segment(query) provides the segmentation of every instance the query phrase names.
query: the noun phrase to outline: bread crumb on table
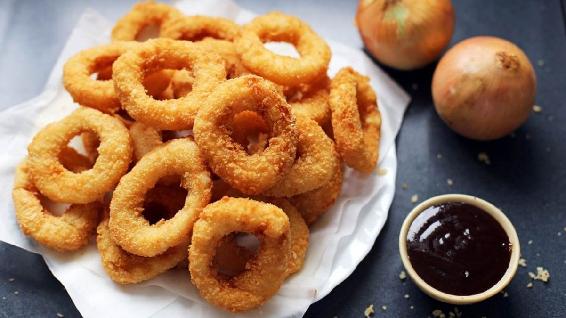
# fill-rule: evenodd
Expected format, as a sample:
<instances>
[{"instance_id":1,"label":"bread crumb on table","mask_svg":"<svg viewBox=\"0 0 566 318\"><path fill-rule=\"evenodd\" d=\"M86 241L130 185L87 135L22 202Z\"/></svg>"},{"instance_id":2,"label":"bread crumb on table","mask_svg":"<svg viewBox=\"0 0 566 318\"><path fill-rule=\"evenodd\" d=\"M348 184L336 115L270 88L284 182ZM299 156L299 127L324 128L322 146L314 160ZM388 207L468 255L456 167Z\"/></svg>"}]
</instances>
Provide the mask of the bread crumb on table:
<instances>
[{"instance_id":1,"label":"bread crumb on table","mask_svg":"<svg viewBox=\"0 0 566 318\"><path fill-rule=\"evenodd\" d=\"M409 294L405 294L404 297L405 299L409 299L410 297L410 295Z\"/></svg>"},{"instance_id":2,"label":"bread crumb on table","mask_svg":"<svg viewBox=\"0 0 566 318\"><path fill-rule=\"evenodd\" d=\"M535 277L531 277L535 280L538 280L543 282L546 283L548 282L550 278L550 274L548 270L543 268L543 267L538 266L540 267L536 267L536 275L533 276ZM529 275L531 274L530 272Z\"/></svg>"},{"instance_id":3,"label":"bread crumb on table","mask_svg":"<svg viewBox=\"0 0 566 318\"><path fill-rule=\"evenodd\" d=\"M413 203L413 204L418 202L419 198L420 197L416 194L412 195L411 199L411 203Z\"/></svg>"},{"instance_id":4,"label":"bread crumb on table","mask_svg":"<svg viewBox=\"0 0 566 318\"><path fill-rule=\"evenodd\" d=\"M438 318L446 318L446 316L442 310L438 309L434 310L432 312L433 317Z\"/></svg>"},{"instance_id":5,"label":"bread crumb on table","mask_svg":"<svg viewBox=\"0 0 566 318\"><path fill-rule=\"evenodd\" d=\"M364 315L366 318L371 316L375 313L374 309L373 304L371 304L365 309L364 314Z\"/></svg>"},{"instance_id":6,"label":"bread crumb on table","mask_svg":"<svg viewBox=\"0 0 566 318\"><path fill-rule=\"evenodd\" d=\"M478 160L483 163L487 165L490 165L491 163L490 158L487 153L483 152L480 152L478 155Z\"/></svg>"},{"instance_id":7,"label":"bread crumb on table","mask_svg":"<svg viewBox=\"0 0 566 318\"><path fill-rule=\"evenodd\" d=\"M527 267L526 259L522 258L520 258L518 262L518 265L522 267Z\"/></svg>"},{"instance_id":8,"label":"bread crumb on table","mask_svg":"<svg viewBox=\"0 0 566 318\"><path fill-rule=\"evenodd\" d=\"M446 181L448 186L452 186L453 184L453 180L449 178L448 177L447 181Z\"/></svg>"},{"instance_id":9,"label":"bread crumb on table","mask_svg":"<svg viewBox=\"0 0 566 318\"><path fill-rule=\"evenodd\" d=\"M56 316L60 318L63 318L64 316L64 315L60 313L56 313Z\"/></svg>"},{"instance_id":10,"label":"bread crumb on table","mask_svg":"<svg viewBox=\"0 0 566 318\"><path fill-rule=\"evenodd\" d=\"M528 288L532 288L533 286L532 282L530 282L525 286Z\"/></svg>"},{"instance_id":11,"label":"bread crumb on table","mask_svg":"<svg viewBox=\"0 0 566 318\"><path fill-rule=\"evenodd\" d=\"M381 308L384 312L385 311L387 310L387 306L386 305L382 305Z\"/></svg>"},{"instance_id":12,"label":"bread crumb on table","mask_svg":"<svg viewBox=\"0 0 566 318\"><path fill-rule=\"evenodd\" d=\"M533 107L533 111L536 113L538 113L542 112L542 107L538 105L534 105Z\"/></svg>"},{"instance_id":13,"label":"bread crumb on table","mask_svg":"<svg viewBox=\"0 0 566 318\"><path fill-rule=\"evenodd\" d=\"M399 279L402 281L404 281L407 277L406 272L403 270L402 270L399 275Z\"/></svg>"}]
</instances>

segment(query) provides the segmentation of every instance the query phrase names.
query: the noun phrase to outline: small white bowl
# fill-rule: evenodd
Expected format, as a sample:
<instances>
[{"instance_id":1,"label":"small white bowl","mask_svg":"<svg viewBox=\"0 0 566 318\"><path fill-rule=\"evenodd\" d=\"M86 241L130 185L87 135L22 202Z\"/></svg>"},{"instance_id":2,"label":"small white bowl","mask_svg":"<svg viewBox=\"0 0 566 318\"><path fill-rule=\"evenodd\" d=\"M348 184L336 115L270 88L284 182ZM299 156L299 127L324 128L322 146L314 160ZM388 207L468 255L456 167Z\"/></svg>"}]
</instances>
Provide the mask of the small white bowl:
<instances>
[{"instance_id":1,"label":"small white bowl","mask_svg":"<svg viewBox=\"0 0 566 318\"><path fill-rule=\"evenodd\" d=\"M401 258L406 271L408 275L423 292L435 299L443 302L458 305L470 304L480 302L489 298L500 292L510 283L516 272L520 255L520 246L518 237L515 229L512 224L503 212L490 203L479 198L467 195L459 194L447 194L433 197L421 203L412 210L405 219L400 231L399 240L399 249ZM493 286L484 292L472 295L455 295L442 292L426 283L415 271L408 256L407 249L407 235L412 221L422 212L431 206L451 202L461 202L473 205L479 208L492 216L501 226L506 233L511 244L511 255L508 268L500 280Z\"/></svg>"}]
</instances>

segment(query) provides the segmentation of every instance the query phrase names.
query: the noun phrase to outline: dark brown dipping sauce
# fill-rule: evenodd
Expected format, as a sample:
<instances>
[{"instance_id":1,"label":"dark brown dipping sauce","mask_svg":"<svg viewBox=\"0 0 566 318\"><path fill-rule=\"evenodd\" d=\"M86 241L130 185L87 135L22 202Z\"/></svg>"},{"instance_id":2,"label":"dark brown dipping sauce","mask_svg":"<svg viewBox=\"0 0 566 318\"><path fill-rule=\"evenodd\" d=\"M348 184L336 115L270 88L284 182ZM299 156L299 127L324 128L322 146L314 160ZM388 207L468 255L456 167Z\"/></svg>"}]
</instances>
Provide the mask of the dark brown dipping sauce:
<instances>
[{"instance_id":1,"label":"dark brown dipping sauce","mask_svg":"<svg viewBox=\"0 0 566 318\"><path fill-rule=\"evenodd\" d=\"M466 203L455 202L432 206L428 208L417 216L412 222L407 235L407 248L410 261L414 269L423 280L433 287L445 293L456 295L471 295L483 292L495 285L502 277L508 268L511 255L511 244L507 235L498 222L490 215L479 208Z\"/></svg>"}]
</instances>

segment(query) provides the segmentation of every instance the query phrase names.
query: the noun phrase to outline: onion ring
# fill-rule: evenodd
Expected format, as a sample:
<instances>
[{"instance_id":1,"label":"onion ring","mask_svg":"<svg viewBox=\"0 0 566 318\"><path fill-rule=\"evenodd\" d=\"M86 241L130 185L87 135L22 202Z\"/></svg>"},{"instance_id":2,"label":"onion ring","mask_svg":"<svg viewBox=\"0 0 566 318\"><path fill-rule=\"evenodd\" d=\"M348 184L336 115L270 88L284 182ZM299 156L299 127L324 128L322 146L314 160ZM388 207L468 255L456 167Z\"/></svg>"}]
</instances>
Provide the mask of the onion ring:
<instances>
[{"instance_id":1,"label":"onion ring","mask_svg":"<svg viewBox=\"0 0 566 318\"><path fill-rule=\"evenodd\" d=\"M111 65L116 59L136 45L135 43L127 42L115 42L110 44L105 45L81 51L69 59L65 64L63 70L63 81L65 88L73 98L73 100L81 105L94 108L106 113L115 113L120 107L120 102L114 88L113 81L92 79L90 75Z\"/></svg>"},{"instance_id":2,"label":"onion ring","mask_svg":"<svg viewBox=\"0 0 566 318\"><path fill-rule=\"evenodd\" d=\"M287 88L285 94L294 114L297 115L303 115L315 121L322 126L330 122L331 115L330 108L328 101L329 96L330 80L326 75L323 79L307 85L301 85L297 87Z\"/></svg>"},{"instance_id":3,"label":"onion ring","mask_svg":"<svg viewBox=\"0 0 566 318\"><path fill-rule=\"evenodd\" d=\"M271 83L259 77L251 75L246 75L223 83L208 97L206 105L201 108L195 121L194 132L195 140L201 149L214 173L218 175L233 187L247 194L258 194L271 187L290 169L294 161L297 141L297 133L289 106ZM231 138L225 126L231 117L244 110L258 111L271 127L271 135L266 149L260 154L249 155L243 147Z\"/></svg>"},{"instance_id":4,"label":"onion ring","mask_svg":"<svg viewBox=\"0 0 566 318\"><path fill-rule=\"evenodd\" d=\"M289 248L289 219L281 209L273 205L248 199L223 197L224 198L207 206L203 211L200 218L195 224L191 244L189 248L189 268L192 280L202 296L210 303L233 312L249 310L260 306L276 293L285 278ZM212 266L216 248L223 237L235 232L253 233L259 236L261 244L257 256L247 262L247 270L229 280L223 280Z\"/></svg>"},{"instance_id":5,"label":"onion ring","mask_svg":"<svg viewBox=\"0 0 566 318\"><path fill-rule=\"evenodd\" d=\"M300 212L286 199L271 199L266 202L274 204L283 210L289 218L290 226L290 254L288 258L287 271L287 276L291 275L299 271L303 266L309 242L309 229Z\"/></svg>"},{"instance_id":6,"label":"onion ring","mask_svg":"<svg viewBox=\"0 0 566 318\"><path fill-rule=\"evenodd\" d=\"M310 82L320 77L326 73L331 57L331 52L328 46L306 23L295 17L276 12L256 17L248 24L244 26L240 37L235 40L236 48L240 55L244 65L253 72L278 84L292 86ZM277 55L264 47L263 43L268 41L282 41L289 42L295 46L300 55L299 59L286 56Z\"/></svg>"},{"instance_id":7,"label":"onion ring","mask_svg":"<svg viewBox=\"0 0 566 318\"><path fill-rule=\"evenodd\" d=\"M40 200L39 193L30 177L29 163L27 159L19 165L16 171L14 186L12 194L16 214L16 218L23 233L30 236L39 243L54 250L65 252L78 250L88 244L89 238L94 232L98 221L98 215L101 207L99 203L91 203L84 205L72 205L60 216L56 216L48 212L43 206ZM75 163L71 168L74 170L80 170L84 168L80 163Z\"/></svg>"},{"instance_id":8,"label":"onion ring","mask_svg":"<svg viewBox=\"0 0 566 318\"><path fill-rule=\"evenodd\" d=\"M152 278L176 266L187 258L188 242L182 243L174 247L170 248L162 254L151 258L134 255L127 252L121 248L112 240L110 231L108 227L108 216L99 225L97 229L97 247L100 254L103 267L112 280L121 284L129 284L138 283ZM155 207L153 204L160 206L165 211L148 211L152 214L151 219L157 220L160 218L170 216L175 213L179 205L184 205L185 195L181 192L174 188L164 187L157 187L150 190L147 194L145 201L144 216L148 218L146 209ZM160 212L166 215L159 215Z\"/></svg>"},{"instance_id":9,"label":"onion ring","mask_svg":"<svg viewBox=\"0 0 566 318\"><path fill-rule=\"evenodd\" d=\"M343 170L341 165L334 172L332 179L325 185L318 189L308 192L289 198L290 202L299 210L305 221L310 226L335 203L341 192L343 177Z\"/></svg>"},{"instance_id":10,"label":"onion ring","mask_svg":"<svg viewBox=\"0 0 566 318\"><path fill-rule=\"evenodd\" d=\"M329 181L332 177L334 172L341 163L336 151L333 141L327 136L319 125L314 121L308 118L301 116L296 116L296 125L298 133L297 152L297 157L288 173L271 188L264 192L262 195L278 197L289 197L310 191L320 187Z\"/></svg>"},{"instance_id":11,"label":"onion ring","mask_svg":"<svg viewBox=\"0 0 566 318\"><path fill-rule=\"evenodd\" d=\"M199 108L203 103L205 98L226 76L224 63L219 56L210 52L203 52L198 46L191 42L176 41L168 39L153 39L140 44L117 59L113 66L114 76L114 84L122 105L133 118L139 121L158 129L180 130L191 128L196 114ZM148 95L142 83L145 74L149 74L159 69L179 69L184 67L192 69L195 79L191 92L182 98L171 100L157 100Z\"/></svg>"},{"instance_id":12,"label":"onion ring","mask_svg":"<svg viewBox=\"0 0 566 318\"><path fill-rule=\"evenodd\" d=\"M112 41L135 41L140 32L147 26L154 25L162 26L169 21L183 15L182 13L176 9L166 4L156 3L152 1L145 1L134 5L131 11L121 18L112 29Z\"/></svg>"},{"instance_id":13,"label":"onion ring","mask_svg":"<svg viewBox=\"0 0 566 318\"><path fill-rule=\"evenodd\" d=\"M332 81L329 101L332 112L332 127L337 149L341 156L348 166L364 173L370 173L375 169L379 155L379 150L381 118L377 103L376 95L371 86L368 78L359 74L351 68L347 67L340 70Z\"/></svg>"},{"instance_id":14,"label":"onion ring","mask_svg":"<svg viewBox=\"0 0 566 318\"><path fill-rule=\"evenodd\" d=\"M208 38L223 40L232 41L239 35L241 27L237 24L227 19L219 17L201 16L182 16L171 20L170 20L163 24L160 34L161 37L170 38L175 40L198 41Z\"/></svg>"},{"instance_id":15,"label":"onion ring","mask_svg":"<svg viewBox=\"0 0 566 318\"><path fill-rule=\"evenodd\" d=\"M128 169L132 155L132 144L127 130L118 119L90 108L79 108L63 119L44 127L33 139L28 148L31 175L35 186L46 196L53 201L68 203L89 203L102 198L105 193L111 191ZM100 144L96 161L91 169L78 173L67 170L59 161L58 155L71 139L85 131L95 132L100 137Z\"/></svg>"},{"instance_id":16,"label":"onion ring","mask_svg":"<svg viewBox=\"0 0 566 318\"><path fill-rule=\"evenodd\" d=\"M113 240L125 250L133 254L150 257L163 253L169 248L182 243L189 237L194 223L203 208L210 200L212 182L208 171L195 143L188 139L175 139L147 154L121 180L114 192L110 207L110 220L109 224ZM189 192L183 208L176 213L174 217L168 220L151 225L141 214L145 193L155 185L160 178L169 175L182 175L182 187Z\"/></svg>"},{"instance_id":17,"label":"onion ring","mask_svg":"<svg viewBox=\"0 0 566 318\"><path fill-rule=\"evenodd\" d=\"M99 225L97 229L97 245L101 258L102 264L106 272L113 281L120 284L133 284L148 280L174 267L185 260L187 253L187 249L188 243L169 248L169 249L162 254L152 257L144 257L135 255L127 252L121 248L112 240L108 226L108 219L104 219Z\"/></svg>"}]
</instances>

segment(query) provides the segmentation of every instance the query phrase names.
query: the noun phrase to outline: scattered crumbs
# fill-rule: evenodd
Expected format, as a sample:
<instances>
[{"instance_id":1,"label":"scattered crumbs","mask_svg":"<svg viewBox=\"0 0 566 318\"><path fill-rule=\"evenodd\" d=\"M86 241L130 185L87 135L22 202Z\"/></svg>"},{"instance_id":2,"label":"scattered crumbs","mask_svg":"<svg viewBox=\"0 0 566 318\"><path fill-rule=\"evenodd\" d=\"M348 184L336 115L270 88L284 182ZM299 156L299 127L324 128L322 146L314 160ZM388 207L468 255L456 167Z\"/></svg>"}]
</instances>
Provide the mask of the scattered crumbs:
<instances>
[{"instance_id":1,"label":"scattered crumbs","mask_svg":"<svg viewBox=\"0 0 566 318\"><path fill-rule=\"evenodd\" d=\"M64 315L60 313L56 313L56 316L60 318L63 318L64 316Z\"/></svg>"},{"instance_id":2,"label":"scattered crumbs","mask_svg":"<svg viewBox=\"0 0 566 318\"><path fill-rule=\"evenodd\" d=\"M440 153L439 153L436 155L437 159L442 159L443 157L444 156Z\"/></svg>"},{"instance_id":3,"label":"scattered crumbs","mask_svg":"<svg viewBox=\"0 0 566 318\"><path fill-rule=\"evenodd\" d=\"M409 299L410 297L410 295L409 294L405 294L404 297L405 299Z\"/></svg>"},{"instance_id":4,"label":"scattered crumbs","mask_svg":"<svg viewBox=\"0 0 566 318\"><path fill-rule=\"evenodd\" d=\"M364 314L365 317L369 317L373 315L375 311L374 312L373 304L371 304L365 309Z\"/></svg>"},{"instance_id":5,"label":"scattered crumbs","mask_svg":"<svg viewBox=\"0 0 566 318\"><path fill-rule=\"evenodd\" d=\"M539 113L542 112L542 107L538 105L534 105L533 108L532 108L535 113Z\"/></svg>"},{"instance_id":6,"label":"scattered crumbs","mask_svg":"<svg viewBox=\"0 0 566 318\"><path fill-rule=\"evenodd\" d=\"M9 278L8 281L10 282L14 282L15 280L15 278Z\"/></svg>"},{"instance_id":7,"label":"scattered crumbs","mask_svg":"<svg viewBox=\"0 0 566 318\"><path fill-rule=\"evenodd\" d=\"M419 198L420 197L416 194L415 194L411 196L411 201L413 204L418 202Z\"/></svg>"},{"instance_id":8,"label":"scattered crumbs","mask_svg":"<svg viewBox=\"0 0 566 318\"><path fill-rule=\"evenodd\" d=\"M412 306L411 304L410 309L413 310L414 308L413 304Z\"/></svg>"},{"instance_id":9,"label":"scattered crumbs","mask_svg":"<svg viewBox=\"0 0 566 318\"><path fill-rule=\"evenodd\" d=\"M508 298L509 296L508 292L503 292L503 296L504 298Z\"/></svg>"},{"instance_id":10,"label":"scattered crumbs","mask_svg":"<svg viewBox=\"0 0 566 318\"><path fill-rule=\"evenodd\" d=\"M562 232L558 232L557 235L560 236L562 235Z\"/></svg>"},{"instance_id":11,"label":"scattered crumbs","mask_svg":"<svg viewBox=\"0 0 566 318\"><path fill-rule=\"evenodd\" d=\"M402 281L404 281L405 280L407 276L405 271L403 270L402 270L399 275L399 279Z\"/></svg>"},{"instance_id":12,"label":"scattered crumbs","mask_svg":"<svg viewBox=\"0 0 566 318\"><path fill-rule=\"evenodd\" d=\"M518 265L522 267L527 267L526 259L522 258L520 258L518 262Z\"/></svg>"},{"instance_id":13,"label":"scattered crumbs","mask_svg":"<svg viewBox=\"0 0 566 318\"><path fill-rule=\"evenodd\" d=\"M548 282L550 278L550 274L548 270L540 266L536 268L537 274L536 272L536 276L532 277L534 280L538 280L543 282L546 283ZM530 276L530 273L529 274Z\"/></svg>"},{"instance_id":14,"label":"scattered crumbs","mask_svg":"<svg viewBox=\"0 0 566 318\"><path fill-rule=\"evenodd\" d=\"M533 240L529 240L528 243L528 245L531 245L533 242Z\"/></svg>"},{"instance_id":15,"label":"scattered crumbs","mask_svg":"<svg viewBox=\"0 0 566 318\"><path fill-rule=\"evenodd\" d=\"M19 293L19 291L14 291L14 295L18 295Z\"/></svg>"},{"instance_id":16,"label":"scattered crumbs","mask_svg":"<svg viewBox=\"0 0 566 318\"><path fill-rule=\"evenodd\" d=\"M416 91L416 89L417 91L419 87L418 83L413 83L411 86L412 89Z\"/></svg>"},{"instance_id":17,"label":"scattered crumbs","mask_svg":"<svg viewBox=\"0 0 566 318\"><path fill-rule=\"evenodd\" d=\"M528 276L532 279L533 279L537 276L532 272L528 272Z\"/></svg>"},{"instance_id":18,"label":"scattered crumbs","mask_svg":"<svg viewBox=\"0 0 566 318\"><path fill-rule=\"evenodd\" d=\"M2 300L6 300L6 297L4 296L2 296Z\"/></svg>"},{"instance_id":19,"label":"scattered crumbs","mask_svg":"<svg viewBox=\"0 0 566 318\"><path fill-rule=\"evenodd\" d=\"M434 310L432 312L433 317L438 318L446 318L446 316L442 310L438 309Z\"/></svg>"},{"instance_id":20,"label":"scattered crumbs","mask_svg":"<svg viewBox=\"0 0 566 318\"><path fill-rule=\"evenodd\" d=\"M379 168L377 172L377 173L379 176L383 176L387 174L388 170L384 168Z\"/></svg>"},{"instance_id":21,"label":"scattered crumbs","mask_svg":"<svg viewBox=\"0 0 566 318\"><path fill-rule=\"evenodd\" d=\"M403 190L407 190L408 188L408 184L406 183L402 183L401 187Z\"/></svg>"},{"instance_id":22,"label":"scattered crumbs","mask_svg":"<svg viewBox=\"0 0 566 318\"><path fill-rule=\"evenodd\" d=\"M456 306L453 311L449 312L449 317L452 318L458 318L462 317L462 313Z\"/></svg>"},{"instance_id":23,"label":"scattered crumbs","mask_svg":"<svg viewBox=\"0 0 566 318\"><path fill-rule=\"evenodd\" d=\"M528 288L532 288L533 286L532 282L530 282L525 286Z\"/></svg>"},{"instance_id":24,"label":"scattered crumbs","mask_svg":"<svg viewBox=\"0 0 566 318\"><path fill-rule=\"evenodd\" d=\"M453 180L449 178L446 180L448 186L452 186L453 184Z\"/></svg>"},{"instance_id":25,"label":"scattered crumbs","mask_svg":"<svg viewBox=\"0 0 566 318\"><path fill-rule=\"evenodd\" d=\"M484 152L480 152L478 155L478 160L483 163L487 165L489 165L491 164L490 157Z\"/></svg>"},{"instance_id":26,"label":"scattered crumbs","mask_svg":"<svg viewBox=\"0 0 566 318\"><path fill-rule=\"evenodd\" d=\"M541 67L544 66L545 62L543 59L539 59L537 62L537 65Z\"/></svg>"},{"instance_id":27,"label":"scattered crumbs","mask_svg":"<svg viewBox=\"0 0 566 318\"><path fill-rule=\"evenodd\" d=\"M384 312L385 311L387 310L387 306L386 305L382 305L381 308Z\"/></svg>"}]
</instances>

